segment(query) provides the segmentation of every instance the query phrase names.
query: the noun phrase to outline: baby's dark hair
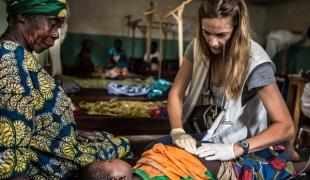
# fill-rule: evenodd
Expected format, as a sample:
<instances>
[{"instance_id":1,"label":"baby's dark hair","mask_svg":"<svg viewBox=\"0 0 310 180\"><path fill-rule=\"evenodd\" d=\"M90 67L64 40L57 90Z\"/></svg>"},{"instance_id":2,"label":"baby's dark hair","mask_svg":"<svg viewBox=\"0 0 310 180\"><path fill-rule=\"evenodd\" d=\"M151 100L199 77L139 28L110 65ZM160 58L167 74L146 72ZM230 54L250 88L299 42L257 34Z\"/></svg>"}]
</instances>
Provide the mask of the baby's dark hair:
<instances>
[{"instance_id":1,"label":"baby's dark hair","mask_svg":"<svg viewBox=\"0 0 310 180\"><path fill-rule=\"evenodd\" d=\"M92 163L81 169L81 171L79 173L79 178L77 179L86 180L109 180L113 179L112 172L109 170L105 170L99 167Z\"/></svg>"}]
</instances>

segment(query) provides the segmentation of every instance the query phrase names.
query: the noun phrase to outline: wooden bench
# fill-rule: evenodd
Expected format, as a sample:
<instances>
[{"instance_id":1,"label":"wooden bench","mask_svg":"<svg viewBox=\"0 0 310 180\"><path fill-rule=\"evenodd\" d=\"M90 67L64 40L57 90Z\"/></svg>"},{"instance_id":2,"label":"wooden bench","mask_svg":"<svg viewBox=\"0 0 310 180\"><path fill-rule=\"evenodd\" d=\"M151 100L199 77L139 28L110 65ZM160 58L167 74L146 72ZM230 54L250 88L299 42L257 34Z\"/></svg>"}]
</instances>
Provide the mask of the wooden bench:
<instances>
[{"instance_id":1,"label":"wooden bench","mask_svg":"<svg viewBox=\"0 0 310 180\"><path fill-rule=\"evenodd\" d=\"M120 117L100 116L80 115L75 117L76 124L79 130L91 131L106 131L111 133L115 135L158 135L169 134L170 130L170 125L168 117L150 118L144 118Z\"/></svg>"},{"instance_id":2,"label":"wooden bench","mask_svg":"<svg viewBox=\"0 0 310 180\"><path fill-rule=\"evenodd\" d=\"M289 82L288 86L288 90L287 105L290 112L292 116L294 123L296 131L298 130L300 117L301 109L301 97L302 97L305 84L305 79L297 75L291 74L289 75L288 76Z\"/></svg>"}]
</instances>

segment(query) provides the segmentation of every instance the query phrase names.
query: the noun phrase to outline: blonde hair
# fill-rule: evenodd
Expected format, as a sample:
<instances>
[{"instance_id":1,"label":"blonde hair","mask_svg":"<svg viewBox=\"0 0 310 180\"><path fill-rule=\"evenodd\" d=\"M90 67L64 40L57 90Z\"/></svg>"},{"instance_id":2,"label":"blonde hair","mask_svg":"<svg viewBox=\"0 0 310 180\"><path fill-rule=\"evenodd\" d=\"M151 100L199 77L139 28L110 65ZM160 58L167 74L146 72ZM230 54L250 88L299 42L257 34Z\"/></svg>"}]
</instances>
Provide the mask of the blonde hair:
<instances>
[{"instance_id":1,"label":"blonde hair","mask_svg":"<svg viewBox=\"0 0 310 180\"><path fill-rule=\"evenodd\" d=\"M199 9L196 26L197 48L198 54L202 54L209 58L210 60L212 76L212 83L223 91L228 99L236 99L241 92L242 87L245 80L247 70L250 51L250 32L248 16L248 11L245 2L242 0L203 0ZM230 38L223 49L223 58L219 60L214 61L210 58L211 54L209 50L203 35L201 21L205 18L222 18L231 17L234 28L233 32ZM220 71L220 69L225 69L225 71Z\"/></svg>"}]
</instances>

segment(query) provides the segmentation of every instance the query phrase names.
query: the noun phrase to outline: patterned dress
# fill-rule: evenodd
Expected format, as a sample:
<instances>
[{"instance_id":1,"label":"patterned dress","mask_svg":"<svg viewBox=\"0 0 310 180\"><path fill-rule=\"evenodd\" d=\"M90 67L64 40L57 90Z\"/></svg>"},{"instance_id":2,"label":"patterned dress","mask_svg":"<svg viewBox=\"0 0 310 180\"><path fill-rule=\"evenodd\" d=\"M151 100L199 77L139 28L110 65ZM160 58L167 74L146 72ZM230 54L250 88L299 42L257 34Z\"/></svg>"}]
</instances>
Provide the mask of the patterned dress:
<instances>
[{"instance_id":1,"label":"patterned dress","mask_svg":"<svg viewBox=\"0 0 310 180\"><path fill-rule=\"evenodd\" d=\"M240 157L233 161L233 164L237 179L248 180L267 180L271 179L276 180L286 180L292 178L296 175L293 164L284 153L279 153L274 151L268 148Z\"/></svg>"},{"instance_id":2,"label":"patterned dress","mask_svg":"<svg viewBox=\"0 0 310 180\"><path fill-rule=\"evenodd\" d=\"M123 138L117 138L108 133L104 132L98 133L106 139L101 142L88 142L84 139L77 136L75 123L71 109L72 105L71 101L60 87L56 85L53 79L38 63L31 53L15 42L9 41L0 41L0 179L6 178L23 173L27 173L31 179L65 179L72 175L76 170L94 161L116 158L127 158L132 155L129 148L129 144L127 140Z\"/></svg>"}]
</instances>

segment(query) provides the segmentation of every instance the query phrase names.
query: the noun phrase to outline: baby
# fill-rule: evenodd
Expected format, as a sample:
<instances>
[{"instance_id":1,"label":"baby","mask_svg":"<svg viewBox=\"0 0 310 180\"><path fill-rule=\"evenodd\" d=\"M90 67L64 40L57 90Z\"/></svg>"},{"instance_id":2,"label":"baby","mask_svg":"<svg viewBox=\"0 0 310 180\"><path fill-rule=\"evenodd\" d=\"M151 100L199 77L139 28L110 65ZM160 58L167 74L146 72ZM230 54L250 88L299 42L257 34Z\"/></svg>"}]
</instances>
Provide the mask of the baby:
<instances>
[{"instance_id":1,"label":"baby","mask_svg":"<svg viewBox=\"0 0 310 180\"><path fill-rule=\"evenodd\" d=\"M126 162L122 160L118 159L114 159L112 160L104 161L100 161L92 163L89 165L83 168L79 175L79 179L84 180L140 180L140 178L133 176L132 171L132 167Z\"/></svg>"}]
</instances>

